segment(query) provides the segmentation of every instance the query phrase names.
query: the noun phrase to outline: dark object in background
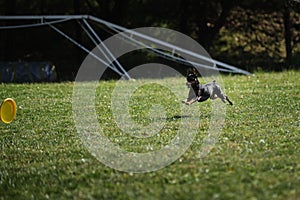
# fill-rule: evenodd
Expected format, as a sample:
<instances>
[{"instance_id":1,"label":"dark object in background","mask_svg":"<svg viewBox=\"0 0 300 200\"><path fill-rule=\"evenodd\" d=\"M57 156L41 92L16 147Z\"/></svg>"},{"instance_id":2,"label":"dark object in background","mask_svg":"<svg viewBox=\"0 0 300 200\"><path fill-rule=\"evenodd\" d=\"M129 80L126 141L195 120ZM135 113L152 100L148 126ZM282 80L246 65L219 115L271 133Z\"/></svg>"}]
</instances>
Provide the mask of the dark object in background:
<instances>
[{"instance_id":1,"label":"dark object in background","mask_svg":"<svg viewBox=\"0 0 300 200\"><path fill-rule=\"evenodd\" d=\"M55 66L50 62L0 62L0 82L5 83L25 83L46 82L53 82L57 80L57 75L55 70Z\"/></svg>"}]
</instances>

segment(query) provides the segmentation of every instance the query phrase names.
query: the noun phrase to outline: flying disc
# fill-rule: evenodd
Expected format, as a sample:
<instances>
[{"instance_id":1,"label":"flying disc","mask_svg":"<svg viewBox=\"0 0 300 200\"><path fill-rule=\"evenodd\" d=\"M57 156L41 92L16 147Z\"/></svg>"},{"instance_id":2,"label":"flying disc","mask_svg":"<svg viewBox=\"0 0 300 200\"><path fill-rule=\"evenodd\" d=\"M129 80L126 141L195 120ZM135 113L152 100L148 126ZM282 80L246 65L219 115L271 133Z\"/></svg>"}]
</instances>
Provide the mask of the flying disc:
<instances>
[{"instance_id":1,"label":"flying disc","mask_svg":"<svg viewBox=\"0 0 300 200\"><path fill-rule=\"evenodd\" d=\"M6 98L2 103L0 109L0 117L1 121L7 124L12 122L16 115L16 109L17 109L15 101L11 98Z\"/></svg>"}]
</instances>

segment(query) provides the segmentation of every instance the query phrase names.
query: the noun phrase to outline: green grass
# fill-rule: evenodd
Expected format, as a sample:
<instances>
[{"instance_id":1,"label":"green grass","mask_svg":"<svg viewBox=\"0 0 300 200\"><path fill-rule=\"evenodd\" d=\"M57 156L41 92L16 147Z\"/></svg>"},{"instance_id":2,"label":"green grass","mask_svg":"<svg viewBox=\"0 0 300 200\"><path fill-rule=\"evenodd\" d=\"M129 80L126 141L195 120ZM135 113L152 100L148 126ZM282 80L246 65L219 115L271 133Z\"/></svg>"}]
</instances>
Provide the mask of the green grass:
<instances>
[{"instance_id":1,"label":"green grass","mask_svg":"<svg viewBox=\"0 0 300 200\"><path fill-rule=\"evenodd\" d=\"M296 71L287 71L280 73L257 73L254 77L240 76L223 76L227 95L233 100L234 106L227 105L225 125L217 143L207 157L200 160L197 156L205 132L208 128L211 101L191 105L200 108L199 116L201 120L198 133L189 150L171 165L155 172L137 174L116 171L102 164L88 152L77 133L72 114L72 95L73 83L45 84L0 84L0 98L13 97L18 104L17 119L10 124L0 124L0 199L288 199L292 200L300 198L300 73ZM138 139L125 135L119 130L112 117L110 105L111 92L115 85L114 81L100 82L97 91L96 109L99 121L107 137L125 149L143 152L149 150L145 147L150 143L155 150L168 143L177 130L179 119L174 116L180 116L179 103L169 90L167 91L158 84L146 85L135 91L130 102L130 113L135 122L146 125L152 122L147 116L152 104L161 103L166 108L166 125L161 134L148 138ZM183 78L164 80L175 86L184 84ZM126 82L124 84L133 85L137 82ZM187 89L182 92L183 98L187 93Z\"/></svg>"}]
</instances>

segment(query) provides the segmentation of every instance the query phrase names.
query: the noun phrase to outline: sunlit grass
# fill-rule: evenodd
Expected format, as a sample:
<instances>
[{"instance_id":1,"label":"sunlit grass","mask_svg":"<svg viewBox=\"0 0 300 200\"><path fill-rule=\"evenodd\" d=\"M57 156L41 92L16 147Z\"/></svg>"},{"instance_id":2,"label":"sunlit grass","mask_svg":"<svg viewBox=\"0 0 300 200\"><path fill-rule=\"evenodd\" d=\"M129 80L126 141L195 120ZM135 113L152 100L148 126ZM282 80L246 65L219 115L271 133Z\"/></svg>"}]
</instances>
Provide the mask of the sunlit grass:
<instances>
[{"instance_id":1,"label":"sunlit grass","mask_svg":"<svg viewBox=\"0 0 300 200\"><path fill-rule=\"evenodd\" d=\"M191 105L200 108L199 116L201 120L198 133L189 150L170 166L154 172L139 174L120 172L105 166L90 154L77 134L72 114L72 95L73 83L45 84L0 84L0 96L2 100L7 97L13 97L18 105L17 118L10 125L0 124L0 199L165 199L300 199L300 193L300 94L300 73L295 71L287 71L280 73L257 73L254 77L240 76L223 76L226 94L232 99L234 106L227 105L225 124L216 144L208 156L203 159L199 159L198 151L201 147L202 142L209 125L211 106L211 101ZM111 105L111 93L116 85L115 80L98 83L95 105L99 122L104 129L104 133L114 142L127 150L144 152L159 148L169 142L176 132L180 118L180 101L168 90L158 84L148 84L135 90L129 102L129 112L135 122L145 125L152 123L149 113L153 105L160 104L166 109L165 126L162 132L151 137L138 139L123 133L114 121ZM170 78L167 82L180 89L184 84L184 78ZM188 90L183 87L182 97L187 96ZM137 82L125 82L124 85L134 86Z\"/></svg>"}]
</instances>

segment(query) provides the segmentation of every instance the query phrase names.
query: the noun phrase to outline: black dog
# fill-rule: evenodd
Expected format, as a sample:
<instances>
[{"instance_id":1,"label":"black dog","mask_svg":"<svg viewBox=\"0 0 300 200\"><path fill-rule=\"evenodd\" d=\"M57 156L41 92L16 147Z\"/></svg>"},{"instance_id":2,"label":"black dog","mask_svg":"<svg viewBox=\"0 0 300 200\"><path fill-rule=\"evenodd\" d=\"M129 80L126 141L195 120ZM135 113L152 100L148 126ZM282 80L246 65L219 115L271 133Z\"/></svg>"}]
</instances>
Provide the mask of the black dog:
<instances>
[{"instance_id":1,"label":"black dog","mask_svg":"<svg viewBox=\"0 0 300 200\"><path fill-rule=\"evenodd\" d=\"M213 82L205 84L206 85L201 85L197 77L197 74L194 69L194 71L188 71L187 78L187 85L190 89L188 97L183 103L190 105L196 101L201 102L205 101L209 98L213 100L220 98L225 104L227 100L231 106L233 104L229 99L222 91L220 87L216 82L215 79Z\"/></svg>"}]
</instances>

